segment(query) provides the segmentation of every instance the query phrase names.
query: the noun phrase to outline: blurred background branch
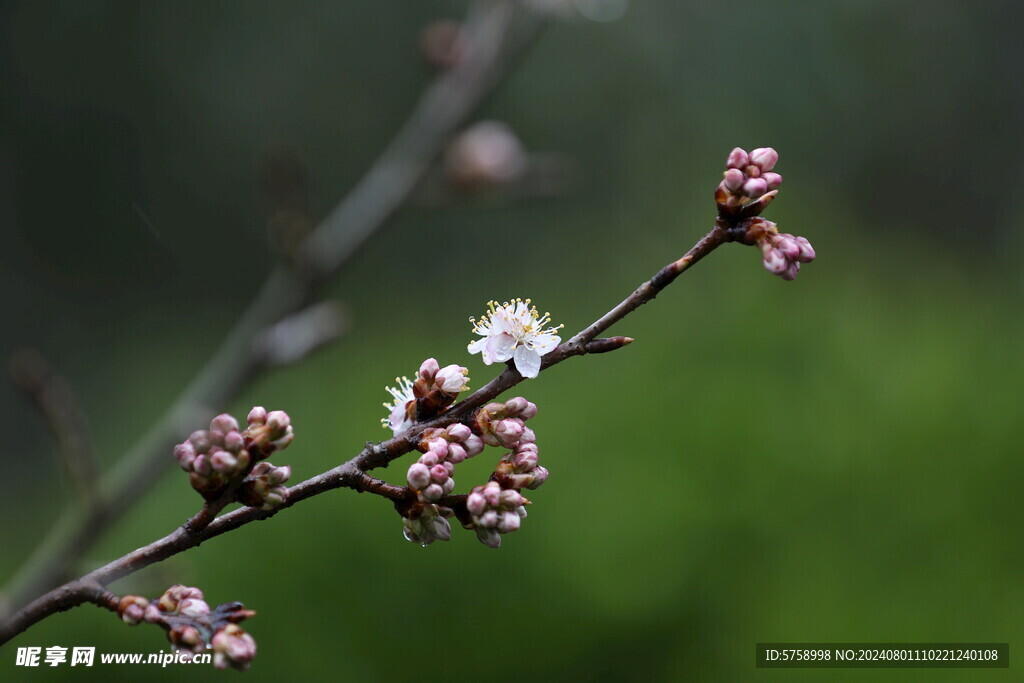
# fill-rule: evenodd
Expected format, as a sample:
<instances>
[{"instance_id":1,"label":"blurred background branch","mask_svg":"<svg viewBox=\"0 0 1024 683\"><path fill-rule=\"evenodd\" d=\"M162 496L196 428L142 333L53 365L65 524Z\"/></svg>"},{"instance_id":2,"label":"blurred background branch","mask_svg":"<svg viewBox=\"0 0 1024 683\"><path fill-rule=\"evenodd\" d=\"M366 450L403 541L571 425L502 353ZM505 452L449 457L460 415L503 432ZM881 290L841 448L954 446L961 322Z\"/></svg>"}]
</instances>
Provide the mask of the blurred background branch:
<instances>
[{"instance_id":1,"label":"blurred background branch","mask_svg":"<svg viewBox=\"0 0 1024 683\"><path fill-rule=\"evenodd\" d=\"M84 415L70 383L54 369L37 349L25 348L14 353L10 360L10 370L12 379L38 409L45 419L56 441L56 453L78 496L81 508L87 511L104 505L99 496L97 466Z\"/></svg>"}]
</instances>

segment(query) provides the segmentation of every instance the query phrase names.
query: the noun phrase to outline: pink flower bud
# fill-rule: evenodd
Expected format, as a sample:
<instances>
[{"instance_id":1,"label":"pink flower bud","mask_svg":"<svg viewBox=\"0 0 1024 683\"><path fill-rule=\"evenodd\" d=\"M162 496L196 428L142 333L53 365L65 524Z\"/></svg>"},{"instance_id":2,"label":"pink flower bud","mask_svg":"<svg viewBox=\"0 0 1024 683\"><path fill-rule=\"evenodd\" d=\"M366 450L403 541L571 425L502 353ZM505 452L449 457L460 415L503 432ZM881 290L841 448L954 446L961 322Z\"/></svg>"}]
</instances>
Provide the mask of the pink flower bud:
<instances>
[{"instance_id":1,"label":"pink flower bud","mask_svg":"<svg viewBox=\"0 0 1024 683\"><path fill-rule=\"evenodd\" d=\"M510 489L506 489L501 491L499 498L499 505L504 508L513 509L523 504L523 497L517 491Z\"/></svg>"},{"instance_id":2,"label":"pink flower bud","mask_svg":"<svg viewBox=\"0 0 1024 683\"><path fill-rule=\"evenodd\" d=\"M278 410L268 413L266 423L269 428L275 433L275 436L284 434L285 430L290 426L290 418L286 412Z\"/></svg>"},{"instance_id":3,"label":"pink flower bud","mask_svg":"<svg viewBox=\"0 0 1024 683\"><path fill-rule=\"evenodd\" d=\"M227 413L221 414L212 419L210 425L210 429L214 431L220 431L223 435L233 431L237 431L239 427L237 420Z\"/></svg>"},{"instance_id":4,"label":"pink flower bud","mask_svg":"<svg viewBox=\"0 0 1024 683\"><path fill-rule=\"evenodd\" d=\"M277 485L282 484L290 479L291 473L291 466L273 467L268 473L268 479L272 485Z\"/></svg>"},{"instance_id":5,"label":"pink flower bud","mask_svg":"<svg viewBox=\"0 0 1024 683\"><path fill-rule=\"evenodd\" d=\"M430 468L423 464L419 463L413 463L409 468L407 474L407 480L410 488L414 490L420 490L426 488L430 482Z\"/></svg>"},{"instance_id":6,"label":"pink flower bud","mask_svg":"<svg viewBox=\"0 0 1024 683\"><path fill-rule=\"evenodd\" d=\"M463 444L466 451L467 457L472 457L482 452L484 448L484 443L480 436L475 435L471 435L466 438Z\"/></svg>"},{"instance_id":7,"label":"pink flower bud","mask_svg":"<svg viewBox=\"0 0 1024 683\"><path fill-rule=\"evenodd\" d=\"M204 453L196 457L192 464L192 468L193 472L202 476L209 476L213 471L208 458Z\"/></svg>"},{"instance_id":8,"label":"pink flower bud","mask_svg":"<svg viewBox=\"0 0 1024 683\"><path fill-rule=\"evenodd\" d=\"M807 239L801 236L796 236L794 240L800 248L800 255L795 258L802 262L810 262L817 256L813 248Z\"/></svg>"},{"instance_id":9,"label":"pink flower bud","mask_svg":"<svg viewBox=\"0 0 1024 683\"><path fill-rule=\"evenodd\" d=\"M549 475L549 471L543 466L537 466L531 473L533 474L534 478L533 482L526 487L530 489L535 489L542 485L547 479Z\"/></svg>"},{"instance_id":10,"label":"pink flower bud","mask_svg":"<svg viewBox=\"0 0 1024 683\"><path fill-rule=\"evenodd\" d=\"M449 447L448 441L442 438L437 438L430 441L428 445L428 453L434 454L439 460L443 459L447 456Z\"/></svg>"},{"instance_id":11,"label":"pink flower bud","mask_svg":"<svg viewBox=\"0 0 1024 683\"><path fill-rule=\"evenodd\" d=\"M489 507L497 507L499 503L501 488L496 482L489 482L483 489L481 492Z\"/></svg>"},{"instance_id":12,"label":"pink flower bud","mask_svg":"<svg viewBox=\"0 0 1024 683\"><path fill-rule=\"evenodd\" d=\"M238 465L238 459L228 451L218 449L210 455L210 465L214 470L223 474L234 474Z\"/></svg>"},{"instance_id":13,"label":"pink flower bud","mask_svg":"<svg viewBox=\"0 0 1024 683\"><path fill-rule=\"evenodd\" d=\"M725 188L731 192L737 192L747 178L739 168L731 168L724 173L724 178L722 183Z\"/></svg>"},{"instance_id":14,"label":"pink flower bud","mask_svg":"<svg viewBox=\"0 0 1024 683\"><path fill-rule=\"evenodd\" d=\"M750 164L748 154L742 148L736 147L730 153L727 158L727 168L732 169L740 169Z\"/></svg>"},{"instance_id":15,"label":"pink flower bud","mask_svg":"<svg viewBox=\"0 0 1024 683\"><path fill-rule=\"evenodd\" d=\"M513 473L507 476L507 481L508 485L514 488L528 488L533 482L535 478L533 472L526 472L522 473Z\"/></svg>"},{"instance_id":16,"label":"pink flower bud","mask_svg":"<svg viewBox=\"0 0 1024 683\"><path fill-rule=\"evenodd\" d=\"M232 431L225 434L224 441L224 448L227 450L237 454L244 448L244 438L240 432L236 431Z\"/></svg>"},{"instance_id":17,"label":"pink flower bud","mask_svg":"<svg viewBox=\"0 0 1024 683\"><path fill-rule=\"evenodd\" d=\"M163 621L163 615L159 609L155 604L149 603L146 608L144 615L144 620L148 623L158 623Z\"/></svg>"},{"instance_id":18,"label":"pink flower bud","mask_svg":"<svg viewBox=\"0 0 1024 683\"><path fill-rule=\"evenodd\" d=\"M250 426L257 425L261 425L265 424L267 417L267 411L262 406L257 406L252 408L247 417L247 422Z\"/></svg>"},{"instance_id":19,"label":"pink flower bud","mask_svg":"<svg viewBox=\"0 0 1024 683\"><path fill-rule=\"evenodd\" d=\"M801 247L791 235L785 234L779 236L779 239L775 241L774 246L780 252L789 260L795 260L801 253Z\"/></svg>"},{"instance_id":20,"label":"pink flower bud","mask_svg":"<svg viewBox=\"0 0 1024 683\"><path fill-rule=\"evenodd\" d=\"M428 382L432 382L440 367L438 361L433 358L427 358L421 365L418 372L419 376Z\"/></svg>"},{"instance_id":21,"label":"pink flower bud","mask_svg":"<svg viewBox=\"0 0 1024 683\"><path fill-rule=\"evenodd\" d=\"M437 483L440 484L447 480L449 476L448 470L444 466L443 464L438 464L430 469L430 475L432 480Z\"/></svg>"},{"instance_id":22,"label":"pink flower bud","mask_svg":"<svg viewBox=\"0 0 1024 683\"><path fill-rule=\"evenodd\" d=\"M454 464L448 461L446 461L441 463L441 466L443 466L447 472L448 476L452 476L454 472Z\"/></svg>"},{"instance_id":23,"label":"pink flower bud","mask_svg":"<svg viewBox=\"0 0 1024 683\"><path fill-rule=\"evenodd\" d=\"M440 462L440 459L437 454L432 452L428 452L420 456L418 460L419 462L428 467L432 467Z\"/></svg>"},{"instance_id":24,"label":"pink flower bud","mask_svg":"<svg viewBox=\"0 0 1024 683\"><path fill-rule=\"evenodd\" d=\"M467 426L460 423L447 426L446 431L451 441L458 442L465 442L472 434L471 429Z\"/></svg>"},{"instance_id":25,"label":"pink flower bud","mask_svg":"<svg viewBox=\"0 0 1024 683\"><path fill-rule=\"evenodd\" d=\"M256 653L256 643L252 637L235 624L229 623L214 634L211 644L214 655L214 666L219 669L223 669L229 666L241 670L247 670Z\"/></svg>"},{"instance_id":26,"label":"pink flower bud","mask_svg":"<svg viewBox=\"0 0 1024 683\"><path fill-rule=\"evenodd\" d=\"M782 177L780 174L772 172L767 172L762 175L762 178L766 181L769 190L777 189L781 185Z\"/></svg>"},{"instance_id":27,"label":"pink flower bud","mask_svg":"<svg viewBox=\"0 0 1024 683\"><path fill-rule=\"evenodd\" d=\"M482 494L474 492L467 497L466 503L468 511L474 516L478 516L482 514L487 505L487 502Z\"/></svg>"},{"instance_id":28,"label":"pink flower bud","mask_svg":"<svg viewBox=\"0 0 1024 683\"><path fill-rule=\"evenodd\" d=\"M445 367L438 371L434 381L440 390L448 394L456 394L462 391L466 388L468 381L468 372L467 368L453 364Z\"/></svg>"},{"instance_id":29,"label":"pink flower bud","mask_svg":"<svg viewBox=\"0 0 1024 683\"><path fill-rule=\"evenodd\" d=\"M507 511L503 514L502 514L497 527L498 531L504 533L515 531L520 527L520 516L513 511Z\"/></svg>"},{"instance_id":30,"label":"pink flower bud","mask_svg":"<svg viewBox=\"0 0 1024 683\"><path fill-rule=\"evenodd\" d=\"M750 163L759 167L761 171L766 172L772 170L778 161L779 157L778 153L772 148L758 148L753 150L749 156Z\"/></svg>"},{"instance_id":31,"label":"pink flower bud","mask_svg":"<svg viewBox=\"0 0 1024 683\"><path fill-rule=\"evenodd\" d=\"M174 451L174 455L178 462L180 467L185 471L191 471L193 463L196 458L195 448L189 440L175 446Z\"/></svg>"},{"instance_id":32,"label":"pink flower bud","mask_svg":"<svg viewBox=\"0 0 1024 683\"><path fill-rule=\"evenodd\" d=\"M118 611L124 623L131 625L137 625L144 619L149 601L140 596L127 595L122 598L118 605Z\"/></svg>"},{"instance_id":33,"label":"pink flower bud","mask_svg":"<svg viewBox=\"0 0 1024 683\"><path fill-rule=\"evenodd\" d=\"M455 483L453 479L450 478L443 482L442 487L443 494L447 495L451 494L455 487Z\"/></svg>"},{"instance_id":34,"label":"pink flower bud","mask_svg":"<svg viewBox=\"0 0 1024 683\"><path fill-rule=\"evenodd\" d=\"M759 197L768 191L768 186L765 180L761 178L751 178L744 183L742 192L745 196L754 198Z\"/></svg>"},{"instance_id":35,"label":"pink flower bud","mask_svg":"<svg viewBox=\"0 0 1024 683\"><path fill-rule=\"evenodd\" d=\"M488 528L493 528L497 526L499 519L499 515L497 511L493 509L487 509L479 518L478 525Z\"/></svg>"},{"instance_id":36,"label":"pink flower bud","mask_svg":"<svg viewBox=\"0 0 1024 683\"><path fill-rule=\"evenodd\" d=\"M457 443L453 443L448 446L448 462L457 464L463 462L468 456L467 452L461 444Z\"/></svg>"},{"instance_id":37,"label":"pink flower bud","mask_svg":"<svg viewBox=\"0 0 1024 683\"><path fill-rule=\"evenodd\" d=\"M524 397L516 397L505 402L505 408L508 415L513 416L517 416L525 410L529 402Z\"/></svg>"},{"instance_id":38,"label":"pink flower bud","mask_svg":"<svg viewBox=\"0 0 1024 683\"><path fill-rule=\"evenodd\" d=\"M528 451L519 451L512 457L512 463L515 469L519 472L528 472L538 465L538 456L536 452Z\"/></svg>"},{"instance_id":39,"label":"pink flower bud","mask_svg":"<svg viewBox=\"0 0 1024 683\"><path fill-rule=\"evenodd\" d=\"M779 275L785 280L790 281L795 279L800 268L800 263L795 261L789 263L789 266Z\"/></svg>"},{"instance_id":40,"label":"pink flower bud","mask_svg":"<svg viewBox=\"0 0 1024 683\"><path fill-rule=\"evenodd\" d=\"M524 431L524 427L521 421L515 418L510 418L499 421L493 425L493 432L500 442L507 447L511 447L518 442Z\"/></svg>"},{"instance_id":41,"label":"pink flower bud","mask_svg":"<svg viewBox=\"0 0 1024 683\"><path fill-rule=\"evenodd\" d=\"M424 499L430 502L436 501L443 497L444 493L442 487L438 484L431 484L423 490L421 494Z\"/></svg>"},{"instance_id":42,"label":"pink flower bud","mask_svg":"<svg viewBox=\"0 0 1024 683\"><path fill-rule=\"evenodd\" d=\"M213 444L210 438L209 432L206 430L197 430L191 434L188 440L193 446L197 454L198 453L206 453Z\"/></svg>"},{"instance_id":43,"label":"pink flower bud","mask_svg":"<svg viewBox=\"0 0 1024 683\"><path fill-rule=\"evenodd\" d=\"M531 402L527 402L527 406L522 412L520 416L522 420L527 420L531 419L535 417L538 411L537 405Z\"/></svg>"},{"instance_id":44,"label":"pink flower bud","mask_svg":"<svg viewBox=\"0 0 1024 683\"><path fill-rule=\"evenodd\" d=\"M536 442L536 437L535 433L533 429L525 426L519 440L520 444L527 444Z\"/></svg>"},{"instance_id":45,"label":"pink flower bud","mask_svg":"<svg viewBox=\"0 0 1024 683\"><path fill-rule=\"evenodd\" d=\"M211 611L209 606L204 600L192 598L182 600L179 604L178 613L181 615L192 618L208 615Z\"/></svg>"},{"instance_id":46,"label":"pink flower bud","mask_svg":"<svg viewBox=\"0 0 1024 683\"><path fill-rule=\"evenodd\" d=\"M781 252L773 247L764 253L763 259L764 266L771 274L781 275L789 266L789 262Z\"/></svg>"}]
</instances>

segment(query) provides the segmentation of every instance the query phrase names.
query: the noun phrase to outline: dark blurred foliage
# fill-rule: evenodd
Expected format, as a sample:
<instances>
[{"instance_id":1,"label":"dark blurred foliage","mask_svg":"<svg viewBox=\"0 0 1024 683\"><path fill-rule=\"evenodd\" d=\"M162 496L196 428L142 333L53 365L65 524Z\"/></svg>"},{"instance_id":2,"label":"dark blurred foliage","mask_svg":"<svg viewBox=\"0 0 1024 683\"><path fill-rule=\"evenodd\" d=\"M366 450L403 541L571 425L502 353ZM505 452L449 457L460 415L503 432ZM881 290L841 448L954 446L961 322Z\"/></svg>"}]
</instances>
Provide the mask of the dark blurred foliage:
<instances>
[{"instance_id":1,"label":"dark blurred foliage","mask_svg":"<svg viewBox=\"0 0 1024 683\"><path fill-rule=\"evenodd\" d=\"M469 324L488 299L530 295L570 331L587 324L710 228L713 189L730 147L776 146L785 183L768 216L813 242L820 257L789 284L765 273L754 250L728 245L614 330L639 341L612 355L571 361L521 388L542 410L536 422L542 460L552 471L521 530L492 552L465 532L423 551L402 540L399 519L384 501L339 491L212 542L113 586L153 596L176 580L201 585L213 603L239 599L260 613L249 625L261 648L250 678L371 680L558 678L568 680L881 680L887 672L755 672L752 659L757 641L1020 641L1024 554L1020 541L1022 339L1019 200L1022 103L1021 5L1013 2L664 2L632 2L621 20L600 24L579 17L552 25L480 115L509 122L530 150L562 152L578 160L573 194L530 204L470 201L446 208L407 207L361 254L330 290L352 309L351 333L328 351L257 381L229 408L241 416L254 402L290 411L299 437L286 454L298 480L345 460L381 432L383 385L429 356L469 365L475 388L494 370L464 356ZM354 183L401 123L431 75L415 52L419 31L433 17L460 16L461 4L416 2L90 2L0 3L0 286L7 295L0 354L35 345L70 379L84 407L103 467L109 467L166 407L227 331L272 266L268 221L323 216ZM1 458L7 471L0 576L8 577L72 497L42 422L9 382L0 387ZM166 647L160 634L87 607L45 621L0 651L0 670L24 679L85 678L77 669L14 669L15 646L94 645L104 652L154 652ZM200 503L180 472L171 474L86 557L83 571L169 532ZM98 666L89 672L97 680L198 676L193 670ZM488 453L456 472L460 490L480 482L493 465ZM918 670L891 676L900 680L964 680L962 673Z\"/></svg>"}]
</instances>

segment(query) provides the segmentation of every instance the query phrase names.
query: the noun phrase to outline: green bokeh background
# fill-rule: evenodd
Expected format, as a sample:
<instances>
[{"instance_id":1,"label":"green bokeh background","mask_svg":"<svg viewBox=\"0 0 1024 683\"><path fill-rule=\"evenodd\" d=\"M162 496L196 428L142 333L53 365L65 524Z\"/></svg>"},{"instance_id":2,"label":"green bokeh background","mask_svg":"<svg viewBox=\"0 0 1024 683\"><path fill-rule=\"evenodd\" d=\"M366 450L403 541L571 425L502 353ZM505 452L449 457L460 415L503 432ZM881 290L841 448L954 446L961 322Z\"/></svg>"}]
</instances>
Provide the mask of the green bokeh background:
<instances>
[{"instance_id":1,"label":"green bokeh background","mask_svg":"<svg viewBox=\"0 0 1024 683\"><path fill-rule=\"evenodd\" d=\"M464 531L425 550L402 540L400 521L385 501L344 491L324 495L115 584L114 590L155 595L173 581L200 585L213 603L239 599L260 613L248 626L260 645L251 680L1015 680L1010 671L756 670L753 652L758 641L1009 641L1014 654L1024 638L1024 548L1020 540L1022 340L1020 238L1022 9L1014 2L664 2L632 2L621 20L601 24L576 17L552 25L480 114L509 122L531 150L561 152L577 160L575 188L565 197L524 203L470 201L445 208L407 207L329 288L350 308L352 330L344 339L301 364L266 374L226 409L243 415L253 403L289 410L299 436L285 455L297 481L330 468L379 437L384 385L428 356L469 365L475 388L495 372L464 353L469 324L490 298L531 297L569 330L578 330L687 248L711 226L713 187L730 147L772 145L782 152L783 193L767 213L785 230L809 237L820 256L790 284L765 273L754 250L728 244L612 331L638 339L625 351L565 363L520 389L542 409L534 424L551 478L534 496L529 520L495 552ZM397 128L430 77L414 50L418 31L429 18L461 14L458 2L101 2L0 3L0 281L5 301L0 353L35 345L75 384L103 466L109 468L171 401L223 336L272 266L255 167L266 149L286 144L308 165L313 208L322 216L349 189ZM42 421L9 383L0 388L0 453L5 473L0 577L8 578L72 498ZM85 607L44 621L0 650L4 680L220 680L237 674L184 667L15 668L17 646L93 645L101 652L156 652L167 645L153 628L129 629L105 612ZM198 506L182 475L170 469L157 487L88 553L83 572L169 532ZM494 464L491 452L459 467L459 489L482 482ZM385 473L400 482L401 463Z\"/></svg>"}]
</instances>

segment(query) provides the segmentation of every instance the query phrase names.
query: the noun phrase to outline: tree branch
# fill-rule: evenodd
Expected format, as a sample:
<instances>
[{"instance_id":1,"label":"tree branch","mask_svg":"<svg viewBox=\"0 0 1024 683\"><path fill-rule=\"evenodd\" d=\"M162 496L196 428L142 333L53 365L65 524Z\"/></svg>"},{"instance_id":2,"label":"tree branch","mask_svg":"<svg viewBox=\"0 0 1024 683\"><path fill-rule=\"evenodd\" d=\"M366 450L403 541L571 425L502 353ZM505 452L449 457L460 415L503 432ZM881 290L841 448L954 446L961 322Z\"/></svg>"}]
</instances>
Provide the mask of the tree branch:
<instances>
[{"instance_id":1,"label":"tree branch","mask_svg":"<svg viewBox=\"0 0 1024 683\"><path fill-rule=\"evenodd\" d=\"M88 602L102 604L103 597L95 592L95 586L103 586L197 545L209 539L255 521L266 519L306 499L337 488L347 488L374 493L397 503L414 500L415 496L408 488L396 486L370 476L366 472L379 467L386 467L389 462L415 449L423 430L455 423L525 379L510 364L498 376L433 420L417 423L405 433L376 444L370 443L355 457L341 465L289 488L287 498L282 505L269 511L254 507L239 508L208 522L203 511L167 536L106 565L77 580L53 590L37 599L13 616L0 632L0 645L48 615ZM724 223L717 223L715 227L680 259L667 265L619 304L544 357L541 372L573 356L603 352L626 345L628 338L593 339L597 335L655 296L690 266L731 238ZM465 496L449 496L441 501L442 505L456 506L464 502ZM200 515L204 524L192 524Z\"/></svg>"},{"instance_id":2,"label":"tree branch","mask_svg":"<svg viewBox=\"0 0 1024 683\"><path fill-rule=\"evenodd\" d=\"M15 608L67 577L75 563L114 521L146 493L174 460L167 456L176 441L194 425L207 420L238 393L244 385L267 367L267 356L252 344L264 331L307 305L327 279L336 273L409 197L448 138L492 90L515 58L538 32L542 20L515 0L474 3L464 24L468 51L456 66L438 77L423 95L406 123L357 185L299 246L297 264L277 267L221 345L167 411L100 483L99 503L84 513L68 510L6 587L6 602Z\"/></svg>"}]
</instances>

